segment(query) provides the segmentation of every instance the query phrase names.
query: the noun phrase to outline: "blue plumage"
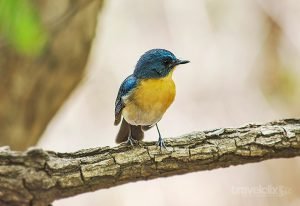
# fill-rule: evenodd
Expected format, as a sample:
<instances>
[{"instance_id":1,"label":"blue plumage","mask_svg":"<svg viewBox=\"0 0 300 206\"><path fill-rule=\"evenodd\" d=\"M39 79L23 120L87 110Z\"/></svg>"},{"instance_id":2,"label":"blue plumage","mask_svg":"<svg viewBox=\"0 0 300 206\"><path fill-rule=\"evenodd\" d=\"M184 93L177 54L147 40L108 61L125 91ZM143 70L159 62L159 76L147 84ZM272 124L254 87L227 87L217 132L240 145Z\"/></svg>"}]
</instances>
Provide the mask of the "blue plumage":
<instances>
[{"instance_id":1,"label":"blue plumage","mask_svg":"<svg viewBox=\"0 0 300 206\"><path fill-rule=\"evenodd\" d=\"M136 87L138 80L134 75L130 75L123 81L119 89L119 91L116 99L115 106L115 125L119 124L119 123L121 119L121 112L124 107L125 106L123 101L122 98L123 97L127 95L128 95L129 92Z\"/></svg>"},{"instance_id":2,"label":"blue plumage","mask_svg":"<svg viewBox=\"0 0 300 206\"><path fill-rule=\"evenodd\" d=\"M167 50L163 49L152 49L143 54L137 63L134 71L134 75L138 78L144 79L155 78L159 78L164 77L169 74L170 71L175 65L178 60L173 53Z\"/></svg>"},{"instance_id":3,"label":"blue plumage","mask_svg":"<svg viewBox=\"0 0 300 206\"><path fill-rule=\"evenodd\" d=\"M115 120L114 124L118 125L123 117L122 123L116 139L116 143L126 142L132 145L134 142L142 140L144 135L143 131L148 129L155 124L159 135L158 144L161 147L165 147L164 143L159 131L157 124L161 117L175 97L175 89L174 91L175 86L171 77L167 78L172 72L177 65L189 63L189 61L177 59L173 53L164 49L152 49L143 54L138 61L135 67L133 74L127 77L121 84L115 103ZM162 80L166 78L166 82ZM125 105L124 99L126 99L126 103Z\"/></svg>"}]
</instances>

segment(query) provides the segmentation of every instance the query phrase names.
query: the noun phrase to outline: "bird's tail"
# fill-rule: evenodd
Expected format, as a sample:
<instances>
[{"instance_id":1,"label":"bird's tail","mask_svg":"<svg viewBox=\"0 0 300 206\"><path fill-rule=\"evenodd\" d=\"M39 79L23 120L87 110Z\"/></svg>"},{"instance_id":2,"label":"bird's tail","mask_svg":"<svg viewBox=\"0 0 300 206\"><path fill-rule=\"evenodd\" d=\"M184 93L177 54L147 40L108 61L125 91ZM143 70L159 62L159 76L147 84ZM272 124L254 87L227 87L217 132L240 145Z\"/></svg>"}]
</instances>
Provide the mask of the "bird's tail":
<instances>
[{"instance_id":1,"label":"bird's tail","mask_svg":"<svg viewBox=\"0 0 300 206\"><path fill-rule=\"evenodd\" d=\"M116 143L119 143L124 142L128 140L128 136L130 135L130 128L131 130L131 137L134 139L139 141L143 139L144 135L144 133L141 128L141 126L130 125L127 121L123 118L119 131L116 138Z\"/></svg>"}]
</instances>

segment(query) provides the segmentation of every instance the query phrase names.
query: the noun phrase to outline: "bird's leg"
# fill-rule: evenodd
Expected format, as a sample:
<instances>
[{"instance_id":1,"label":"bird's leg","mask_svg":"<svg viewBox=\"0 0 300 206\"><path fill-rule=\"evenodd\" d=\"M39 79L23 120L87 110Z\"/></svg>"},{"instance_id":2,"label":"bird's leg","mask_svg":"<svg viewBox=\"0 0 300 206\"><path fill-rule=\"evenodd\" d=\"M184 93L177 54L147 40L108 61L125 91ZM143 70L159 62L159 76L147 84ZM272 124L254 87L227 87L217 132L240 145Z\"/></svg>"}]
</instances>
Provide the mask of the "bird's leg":
<instances>
[{"instance_id":1,"label":"bird's leg","mask_svg":"<svg viewBox=\"0 0 300 206\"><path fill-rule=\"evenodd\" d=\"M131 130L131 125L129 125L129 133L128 138L126 142L126 144L128 144L132 146L132 147L136 144L138 144L138 140L133 139L131 133L132 133Z\"/></svg>"},{"instance_id":2,"label":"bird's leg","mask_svg":"<svg viewBox=\"0 0 300 206\"><path fill-rule=\"evenodd\" d=\"M157 123L155 124L159 135L159 138L156 144L156 145L160 147L161 150L163 146L164 149L167 149L163 139L161 136Z\"/></svg>"}]
</instances>

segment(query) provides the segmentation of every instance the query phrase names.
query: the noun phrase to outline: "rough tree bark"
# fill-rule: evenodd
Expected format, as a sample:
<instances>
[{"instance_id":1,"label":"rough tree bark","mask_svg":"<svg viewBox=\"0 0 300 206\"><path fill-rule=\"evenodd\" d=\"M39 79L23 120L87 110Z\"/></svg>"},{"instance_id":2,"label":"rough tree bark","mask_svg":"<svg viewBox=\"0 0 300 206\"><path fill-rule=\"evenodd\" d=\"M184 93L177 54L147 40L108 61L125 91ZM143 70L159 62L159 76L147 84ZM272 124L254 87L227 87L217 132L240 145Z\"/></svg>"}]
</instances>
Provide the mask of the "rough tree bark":
<instances>
[{"instance_id":1,"label":"rough tree bark","mask_svg":"<svg viewBox=\"0 0 300 206\"><path fill-rule=\"evenodd\" d=\"M25 152L15 152L5 148L0 149L0 205L38 205L42 206L50 204L54 200L104 188L107 188L126 183L204 170L209 170L217 168L262 161L267 159L295 157L300 155L300 119L287 119L262 125L256 124L251 124L238 128L217 129L203 132L195 132L176 138L166 140L168 151L164 150L160 151L155 145L155 142L144 142L139 146L132 148L126 145L121 145L112 148L108 147L86 149L71 153L60 153L32 148Z\"/></svg>"},{"instance_id":2,"label":"rough tree bark","mask_svg":"<svg viewBox=\"0 0 300 206\"><path fill-rule=\"evenodd\" d=\"M21 56L6 44L0 44L0 141L0 145L9 145L16 150L24 150L29 146L35 144L50 120L69 95L74 88L84 76L85 67L97 24L97 19L99 10L102 4L102 0L33 0L39 11L43 24L48 32L49 36L49 42L45 51L42 55L37 58L32 58Z\"/></svg>"}]
</instances>

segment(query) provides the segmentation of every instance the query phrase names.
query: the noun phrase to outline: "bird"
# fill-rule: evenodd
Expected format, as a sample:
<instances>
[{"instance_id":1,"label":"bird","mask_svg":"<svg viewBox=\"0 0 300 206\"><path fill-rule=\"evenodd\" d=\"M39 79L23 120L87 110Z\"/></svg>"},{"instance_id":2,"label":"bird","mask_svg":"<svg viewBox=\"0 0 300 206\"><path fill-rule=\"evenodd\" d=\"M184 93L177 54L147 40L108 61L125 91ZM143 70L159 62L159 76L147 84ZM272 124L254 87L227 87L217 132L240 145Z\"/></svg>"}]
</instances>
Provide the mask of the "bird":
<instances>
[{"instance_id":1,"label":"bird","mask_svg":"<svg viewBox=\"0 0 300 206\"><path fill-rule=\"evenodd\" d=\"M144 132L151 128L155 125L158 133L158 137L157 146L166 148L164 141L159 130L158 123L166 111L174 100L176 93L176 89L175 84L172 78L173 72L176 66L188 63L191 61L178 59L173 53L165 49L152 49L145 52L139 59L134 69L133 74L129 75L122 83L119 89L115 102L115 118L114 125L118 125L122 121L119 131L116 137L116 143L120 143L125 142L133 146L144 138Z\"/></svg>"}]
</instances>

